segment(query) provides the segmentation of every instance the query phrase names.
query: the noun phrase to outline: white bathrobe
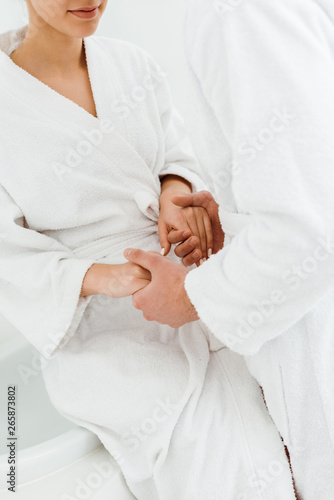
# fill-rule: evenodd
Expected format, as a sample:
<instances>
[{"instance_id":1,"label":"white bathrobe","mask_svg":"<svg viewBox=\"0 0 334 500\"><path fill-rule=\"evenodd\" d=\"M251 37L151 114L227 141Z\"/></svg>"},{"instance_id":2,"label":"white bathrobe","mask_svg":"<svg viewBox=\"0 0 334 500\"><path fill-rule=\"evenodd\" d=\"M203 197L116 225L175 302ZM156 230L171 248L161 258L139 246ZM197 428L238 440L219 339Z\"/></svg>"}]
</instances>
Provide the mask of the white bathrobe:
<instances>
[{"instance_id":1,"label":"white bathrobe","mask_svg":"<svg viewBox=\"0 0 334 500\"><path fill-rule=\"evenodd\" d=\"M44 369L44 378L52 402L65 417L95 432L120 465L130 489L139 500L294 499L291 476L280 437L265 408L258 385L250 375L241 357L225 348L199 321L177 330L144 321L141 313L133 308L131 298L117 299L101 296L79 298L84 275L94 262L116 264L125 262L122 251L128 246L159 251L157 227L161 176L170 173L182 176L191 182L195 190L206 187L197 175L197 165L189 154L182 123L171 103L166 78L147 54L129 43L97 37L84 39L88 66L98 119L31 76L13 63L8 56L23 40L25 29L6 35L0 40L0 163L0 238L1 311L17 327L48 361Z\"/></svg>"},{"instance_id":2,"label":"white bathrobe","mask_svg":"<svg viewBox=\"0 0 334 500\"><path fill-rule=\"evenodd\" d=\"M225 248L201 267L191 272L186 279L186 289L201 318L220 341L244 356L251 371L263 388L270 412L289 449L298 492L303 499L334 499L334 193L334 7L332 1L288 0L243 0L237 1L189 0L185 31L192 95L189 125L192 129L193 143L208 183L214 190L219 203L222 226L227 234Z\"/></svg>"}]
</instances>

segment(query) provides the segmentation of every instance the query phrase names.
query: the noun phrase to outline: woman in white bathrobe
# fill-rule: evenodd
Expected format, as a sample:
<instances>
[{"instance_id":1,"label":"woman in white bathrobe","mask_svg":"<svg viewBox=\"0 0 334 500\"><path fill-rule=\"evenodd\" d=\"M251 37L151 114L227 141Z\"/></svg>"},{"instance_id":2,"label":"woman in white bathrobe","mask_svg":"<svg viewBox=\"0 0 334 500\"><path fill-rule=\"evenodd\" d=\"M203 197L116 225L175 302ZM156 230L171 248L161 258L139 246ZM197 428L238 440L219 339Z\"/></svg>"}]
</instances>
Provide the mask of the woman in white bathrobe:
<instances>
[{"instance_id":1,"label":"woman in white bathrobe","mask_svg":"<svg viewBox=\"0 0 334 500\"><path fill-rule=\"evenodd\" d=\"M92 36L108 1L99 2L99 8L83 12L74 0L28 0L30 26L0 37L0 205L0 277L1 311L26 337L48 361L42 373L53 405L68 419L93 431L120 465L130 490L140 500L293 499L294 495L289 467L279 435L267 413L258 386L250 376L242 359L227 349L199 321L176 330L146 322L132 306L131 293L146 284L150 278L147 272L125 261L123 251L126 246L135 245L146 250L160 251L158 227L160 191L180 192L191 185L193 191L205 188L197 173L197 165L188 153L181 120L173 108L164 75L146 53L131 44ZM55 61L55 46L60 52Z\"/></svg>"}]
</instances>

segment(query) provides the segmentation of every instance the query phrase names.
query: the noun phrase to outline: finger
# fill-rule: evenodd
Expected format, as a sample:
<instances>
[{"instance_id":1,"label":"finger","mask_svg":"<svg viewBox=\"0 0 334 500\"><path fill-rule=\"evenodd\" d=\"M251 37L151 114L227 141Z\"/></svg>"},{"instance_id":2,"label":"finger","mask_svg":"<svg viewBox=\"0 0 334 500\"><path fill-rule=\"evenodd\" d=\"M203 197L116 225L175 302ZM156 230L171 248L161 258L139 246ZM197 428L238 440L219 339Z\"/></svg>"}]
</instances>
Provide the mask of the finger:
<instances>
[{"instance_id":1,"label":"finger","mask_svg":"<svg viewBox=\"0 0 334 500\"><path fill-rule=\"evenodd\" d=\"M168 235L168 239L169 243L174 244L180 243L185 241L186 240L190 237L192 233L191 233L190 229L176 230L174 230L174 229L170 231Z\"/></svg>"},{"instance_id":2,"label":"finger","mask_svg":"<svg viewBox=\"0 0 334 500\"><path fill-rule=\"evenodd\" d=\"M138 310L142 311L145 318L148 312L147 307L148 299L147 294L151 292L149 290L151 285L150 282L148 285L132 294L132 298L133 306Z\"/></svg>"},{"instance_id":3,"label":"finger","mask_svg":"<svg viewBox=\"0 0 334 500\"><path fill-rule=\"evenodd\" d=\"M152 276L150 272L151 271L149 271L141 266L138 266L138 274L137 279L142 279L150 281L152 280Z\"/></svg>"},{"instance_id":4,"label":"finger","mask_svg":"<svg viewBox=\"0 0 334 500\"><path fill-rule=\"evenodd\" d=\"M202 254L200 250L199 249L195 249L194 251L186 256L182 259L182 263L187 267L189 267L193 265L198 263L198 265L202 257Z\"/></svg>"},{"instance_id":5,"label":"finger","mask_svg":"<svg viewBox=\"0 0 334 500\"><path fill-rule=\"evenodd\" d=\"M148 270L153 274L156 268L163 258L158 253L152 252L146 252L142 250L138 249L126 248L123 253L124 256L128 261L138 265Z\"/></svg>"},{"instance_id":6,"label":"finger","mask_svg":"<svg viewBox=\"0 0 334 500\"><path fill-rule=\"evenodd\" d=\"M167 225L163 222L159 222L158 225L158 231L160 239L161 253L161 255L165 256L169 254L171 248L171 244L168 240L168 230Z\"/></svg>"},{"instance_id":7,"label":"finger","mask_svg":"<svg viewBox=\"0 0 334 500\"><path fill-rule=\"evenodd\" d=\"M200 264L202 264L206 258L206 236L204 228L204 226L201 227L200 222L202 220L195 216L194 209L192 206L191 211L191 212L188 218L188 223L193 235L197 237L199 241L199 248L201 251L202 258L200 260ZM197 206L195 209L196 210Z\"/></svg>"},{"instance_id":8,"label":"finger","mask_svg":"<svg viewBox=\"0 0 334 500\"><path fill-rule=\"evenodd\" d=\"M207 243L207 248L208 250L207 255L209 259L212 254L213 250L213 234L212 225L209 217L207 213L204 213L203 220L204 225L205 227Z\"/></svg>"},{"instance_id":9,"label":"finger","mask_svg":"<svg viewBox=\"0 0 334 500\"><path fill-rule=\"evenodd\" d=\"M186 219L187 223L192 235L197 236L199 239L200 241L200 237L199 230L197 222L197 218L195 215L193 207L188 209L184 209L186 215Z\"/></svg>"},{"instance_id":10,"label":"finger","mask_svg":"<svg viewBox=\"0 0 334 500\"><path fill-rule=\"evenodd\" d=\"M198 238L194 236L191 236L190 238L176 246L174 252L176 256L182 259L183 258L192 253L196 248L200 249L200 243Z\"/></svg>"},{"instance_id":11,"label":"finger","mask_svg":"<svg viewBox=\"0 0 334 500\"><path fill-rule=\"evenodd\" d=\"M133 305L136 309L141 310L142 310L144 306L145 296L145 288L142 289L137 291L132 294L132 299Z\"/></svg>"},{"instance_id":12,"label":"finger","mask_svg":"<svg viewBox=\"0 0 334 500\"><path fill-rule=\"evenodd\" d=\"M202 213L199 212L205 212L202 210L197 208L197 216L196 221L197 219L197 225L199 233L200 242L202 254L204 259L208 258L207 257L207 245L206 232Z\"/></svg>"},{"instance_id":13,"label":"finger","mask_svg":"<svg viewBox=\"0 0 334 500\"><path fill-rule=\"evenodd\" d=\"M197 206L201 206L205 208L213 201L215 201L212 195L209 191L201 191L199 192L190 194L182 195L176 195L171 198L172 203L178 206L182 207Z\"/></svg>"},{"instance_id":14,"label":"finger","mask_svg":"<svg viewBox=\"0 0 334 500\"><path fill-rule=\"evenodd\" d=\"M132 296L135 292L136 293L141 290L142 290L151 283L151 280L149 279L138 279L134 284L134 290Z\"/></svg>"}]
</instances>

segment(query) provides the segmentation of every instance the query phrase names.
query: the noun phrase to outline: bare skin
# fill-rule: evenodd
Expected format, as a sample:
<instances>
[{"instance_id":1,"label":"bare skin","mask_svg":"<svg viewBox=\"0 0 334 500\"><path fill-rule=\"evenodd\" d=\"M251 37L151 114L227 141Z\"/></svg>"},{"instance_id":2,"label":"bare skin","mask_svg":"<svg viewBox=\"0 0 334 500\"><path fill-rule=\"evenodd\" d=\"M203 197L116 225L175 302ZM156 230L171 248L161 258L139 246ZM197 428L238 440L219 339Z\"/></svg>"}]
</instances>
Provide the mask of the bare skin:
<instances>
[{"instance_id":1,"label":"bare skin","mask_svg":"<svg viewBox=\"0 0 334 500\"><path fill-rule=\"evenodd\" d=\"M211 225L211 231L212 253L215 254L223 248L225 236L221 226L219 215L219 206L210 192L204 191L201 192L181 195L177 195L171 198L172 203L184 208L191 207L196 207L205 209L209 217ZM189 244L189 240L182 242L181 236L179 231L171 231L168 236L170 243L175 244L181 242L175 249L175 254L180 258L186 266L190 266L193 262L191 248Z\"/></svg>"},{"instance_id":2,"label":"bare skin","mask_svg":"<svg viewBox=\"0 0 334 500\"><path fill-rule=\"evenodd\" d=\"M130 296L136 292L146 287L151 282L151 273L140 266L127 262L128 263L116 265L96 263L88 270L84 279L80 296L83 297L102 294L114 298L120 298Z\"/></svg>"},{"instance_id":3,"label":"bare skin","mask_svg":"<svg viewBox=\"0 0 334 500\"><path fill-rule=\"evenodd\" d=\"M130 262L138 264L150 270L152 279L148 286L133 295L133 304L135 308L141 310L146 321L156 321L162 324L166 324L173 328L178 328L187 323L199 320L198 315L185 290L184 284L186 276L189 272L186 267L158 254L154 252L147 252L137 249L126 249L123 254Z\"/></svg>"},{"instance_id":4,"label":"bare skin","mask_svg":"<svg viewBox=\"0 0 334 500\"><path fill-rule=\"evenodd\" d=\"M125 249L124 255L128 261L142 266L151 272L152 278L148 286L132 295L134 307L142 311L145 319L149 321L155 321L161 324L167 324L174 328L178 328L184 324L198 320L198 315L185 290L185 280L189 271L183 266L157 254L147 252L137 249ZM208 192L203 191L198 193L176 196L171 199L177 206L186 207L194 206L204 208L209 215L212 226L213 236L213 253L217 253L222 249L224 242L224 233L221 226L219 216L219 207L212 195ZM192 263L191 255L192 250L189 239L177 247L176 252L186 263L190 256L190 263ZM169 241L176 243L183 239L179 231L172 231L169 235Z\"/></svg>"},{"instance_id":5,"label":"bare skin","mask_svg":"<svg viewBox=\"0 0 334 500\"><path fill-rule=\"evenodd\" d=\"M202 264L205 259L211 256L213 244L213 238L210 218L206 210L202 207L186 206L174 204L172 199L177 195L190 195L192 192L192 187L186 180L174 175L168 175L162 179L161 185L160 208L160 212L158 228L160 238L161 248L164 249L163 255L167 256L171 248L171 243L175 243L187 241L187 247L189 250L189 255L187 256L186 265L190 265L194 264L198 265ZM174 237L174 241L168 240L171 233ZM175 232L177 232L177 236L175 240Z\"/></svg>"},{"instance_id":6,"label":"bare skin","mask_svg":"<svg viewBox=\"0 0 334 500\"><path fill-rule=\"evenodd\" d=\"M39 80L60 94L74 102L91 114L97 118L97 113L88 75L84 49L82 46L81 54L78 61L76 61L76 68L73 64L68 69L40 67L34 58L30 59L28 55L30 52L30 47L23 47L15 51L11 56L13 62L24 69Z\"/></svg>"},{"instance_id":7,"label":"bare skin","mask_svg":"<svg viewBox=\"0 0 334 500\"><path fill-rule=\"evenodd\" d=\"M107 0L56 0L45 2L45 0L26 0L29 14L29 25L27 35L21 46L10 55L13 62L60 94L74 102L96 117L97 115L89 79L83 42L83 38L92 35L95 31L107 5ZM79 19L70 12L83 6L90 7L99 5L97 15L93 20Z\"/></svg>"}]
</instances>

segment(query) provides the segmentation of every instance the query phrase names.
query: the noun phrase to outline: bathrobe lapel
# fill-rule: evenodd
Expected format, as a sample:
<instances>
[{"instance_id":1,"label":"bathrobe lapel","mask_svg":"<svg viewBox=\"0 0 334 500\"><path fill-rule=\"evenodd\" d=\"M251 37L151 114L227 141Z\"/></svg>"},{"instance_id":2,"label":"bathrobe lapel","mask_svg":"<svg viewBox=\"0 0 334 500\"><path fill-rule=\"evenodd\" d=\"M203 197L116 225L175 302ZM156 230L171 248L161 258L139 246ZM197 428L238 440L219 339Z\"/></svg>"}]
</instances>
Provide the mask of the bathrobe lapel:
<instances>
[{"instance_id":1,"label":"bathrobe lapel","mask_svg":"<svg viewBox=\"0 0 334 500\"><path fill-rule=\"evenodd\" d=\"M119 197L135 199L144 213L155 221L158 215L158 206L157 199L160 193L160 184L153 172L153 168L140 155L129 141L127 135L127 122L123 119L114 120L112 103L118 98L116 75L109 75L107 69L110 65L110 54L106 54L92 38L84 40L89 74L98 117L94 117L83 108L55 91L15 64L4 52L0 51L0 72L7 77L0 80L0 89L17 107L17 113L31 115L32 121L39 121L45 126L45 130L41 130L37 139L41 144L45 141L50 145L50 158L45 157L45 164L53 166L62 177L70 163L78 165L77 173L95 177L108 171L108 179L112 181ZM150 193L151 202L144 207L140 201L143 196L148 200L147 193ZM92 151L87 156L85 148ZM129 183L129 171L131 171L131 183ZM124 164L129 168L124 171ZM72 155L69 159L69 150ZM52 148L51 142L55 142Z\"/></svg>"}]
</instances>

